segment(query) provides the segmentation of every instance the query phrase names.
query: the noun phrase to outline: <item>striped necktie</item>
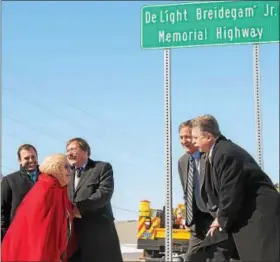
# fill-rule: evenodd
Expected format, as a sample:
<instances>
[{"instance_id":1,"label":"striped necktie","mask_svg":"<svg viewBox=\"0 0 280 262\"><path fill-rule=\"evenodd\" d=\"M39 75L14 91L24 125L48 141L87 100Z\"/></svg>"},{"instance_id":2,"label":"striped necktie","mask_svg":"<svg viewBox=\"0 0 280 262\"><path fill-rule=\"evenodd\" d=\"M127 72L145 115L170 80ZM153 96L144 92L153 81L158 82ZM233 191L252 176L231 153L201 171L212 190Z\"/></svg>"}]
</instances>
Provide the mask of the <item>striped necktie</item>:
<instances>
[{"instance_id":1,"label":"striped necktie","mask_svg":"<svg viewBox=\"0 0 280 262\"><path fill-rule=\"evenodd\" d=\"M74 183L75 190L76 190L81 177L82 172L83 168L81 166L80 168L76 168L75 171L75 185Z\"/></svg>"},{"instance_id":2,"label":"striped necktie","mask_svg":"<svg viewBox=\"0 0 280 262\"><path fill-rule=\"evenodd\" d=\"M186 211L186 222L187 226L190 226L192 224L193 220L193 209L194 191L194 178L195 162L193 158L193 157L190 156L189 159L188 171L187 184L187 192Z\"/></svg>"}]
</instances>

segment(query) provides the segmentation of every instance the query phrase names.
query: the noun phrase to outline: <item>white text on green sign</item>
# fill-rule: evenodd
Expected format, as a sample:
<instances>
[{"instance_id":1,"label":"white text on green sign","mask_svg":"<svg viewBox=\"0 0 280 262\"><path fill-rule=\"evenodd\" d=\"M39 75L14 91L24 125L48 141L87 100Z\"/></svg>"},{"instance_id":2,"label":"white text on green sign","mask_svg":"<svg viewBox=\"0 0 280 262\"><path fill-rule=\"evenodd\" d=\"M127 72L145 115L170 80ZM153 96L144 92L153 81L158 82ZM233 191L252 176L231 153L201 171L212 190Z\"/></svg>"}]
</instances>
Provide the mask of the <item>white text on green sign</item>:
<instances>
[{"instance_id":1,"label":"white text on green sign","mask_svg":"<svg viewBox=\"0 0 280 262\"><path fill-rule=\"evenodd\" d=\"M184 47L209 45L234 44L266 43L279 41L279 1L239 1L235 2L213 2L177 4L154 6L144 6L141 11L141 46L146 49L153 48L161 48Z\"/></svg>"}]
</instances>

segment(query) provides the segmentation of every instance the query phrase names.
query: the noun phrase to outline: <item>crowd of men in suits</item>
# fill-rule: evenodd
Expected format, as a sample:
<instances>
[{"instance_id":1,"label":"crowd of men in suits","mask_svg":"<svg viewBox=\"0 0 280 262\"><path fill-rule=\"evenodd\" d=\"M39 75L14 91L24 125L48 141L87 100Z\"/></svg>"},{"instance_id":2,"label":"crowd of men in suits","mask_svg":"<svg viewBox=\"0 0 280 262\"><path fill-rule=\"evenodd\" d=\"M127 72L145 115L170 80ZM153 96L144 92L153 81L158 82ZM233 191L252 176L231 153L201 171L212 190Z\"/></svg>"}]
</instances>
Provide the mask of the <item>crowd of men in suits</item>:
<instances>
[{"instance_id":1,"label":"crowd of men in suits","mask_svg":"<svg viewBox=\"0 0 280 262\"><path fill-rule=\"evenodd\" d=\"M268 176L259 166L249 153L222 135L217 121L212 115L204 115L182 123L179 127L180 141L186 153L178 160L178 169L184 193L186 208L186 224L192 232L185 260L189 262L224 261L238 260L245 261L263 261L276 262L280 261L279 254L280 211L279 202L279 194ZM110 163L90 159L91 149L87 142L81 138L73 138L66 143L66 154L69 162L73 168L71 181L68 185L68 195L70 200L75 203L82 218L75 220L74 224L80 250L71 258L71 262L78 261L86 262L97 261L121 262L122 258L118 236L115 228L111 200L114 189L113 169ZM1 178L1 232L2 240L15 215L16 211L24 197L36 182L40 173L38 167L38 156L36 148L28 143L20 146L17 153L21 170Z\"/></svg>"}]
</instances>

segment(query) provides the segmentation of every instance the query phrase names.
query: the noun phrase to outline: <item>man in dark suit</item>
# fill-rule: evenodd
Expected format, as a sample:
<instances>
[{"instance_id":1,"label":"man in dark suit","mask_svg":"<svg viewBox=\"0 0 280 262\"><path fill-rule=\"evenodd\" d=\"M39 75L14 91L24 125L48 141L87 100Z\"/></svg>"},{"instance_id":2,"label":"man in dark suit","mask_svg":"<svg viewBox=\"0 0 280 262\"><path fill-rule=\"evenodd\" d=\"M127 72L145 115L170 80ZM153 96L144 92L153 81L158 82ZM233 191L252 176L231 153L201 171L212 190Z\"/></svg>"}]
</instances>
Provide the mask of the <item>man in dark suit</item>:
<instances>
[{"instance_id":1,"label":"man in dark suit","mask_svg":"<svg viewBox=\"0 0 280 262\"><path fill-rule=\"evenodd\" d=\"M192 234L189 243L189 247L185 259L189 262L202 262L208 260L208 261L215 257L222 261L229 261L228 252L223 252L219 249L202 249L201 246L214 219L213 216L207 207L201 196L201 189L204 183L205 155L200 153L197 147L192 143L192 127L191 120L182 123L179 127L180 142L186 153L178 160L178 171L183 189L186 208L186 224L190 229ZM217 237L216 241L221 241Z\"/></svg>"},{"instance_id":2,"label":"man in dark suit","mask_svg":"<svg viewBox=\"0 0 280 262\"><path fill-rule=\"evenodd\" d=\"M82 217L74 220L74 230L76 233L79 246L79 254L76 255L77 260L83 262L101 261L122 262L122 257L119 240L115 226L113 213L111 205L111 200L114 189L114 183L112 166L109 163L100 161L94 161L89 158L91 152L90 147L84 139L80 138L75 138L68 141L66 148L68 161L74 169L68 188L69 197L76 206L76 211Z\"/></svg>"},{"instance_id":3,"label":"man in dark suit","mask_svg":"<svg viewBox=\"0 0 280 262\"><path fill-rule=\"evenodd\" d=\"M29 191L38 179L39 172L38 167L38 159L37 152L35 147L29 144L24 144L19 147L17 152L18 160L20 164L20 170L8 175L3 177L1 181L1 240L3 239L8 228L16 213L18 207L25 196Z\"/></svg>"},{"instance_id":4,"label":"man in dark suit","mask_svg":"<svg viewBox=\"0 0 280 262\"><path fill-rule=\"evenodd\" d=\"M235 244L241 261L268 261L272 262L280 261L279 253L280 213L280 209L279 194L270 179L260 167L249 153L239 146L222 136L216 119L210 115L205 115L192 120L193 127L192 134L195 145L201 150L199 151L208 153L208 160L206 165L205 184L203 191L203 198L211 210L216 210L216 218L210 227L209 234L209 238L214 237L216 233L221 231L227 233L229 237L229 249ZM233 248L231 252L235 252Z\"/></svg>"}]
</instances>

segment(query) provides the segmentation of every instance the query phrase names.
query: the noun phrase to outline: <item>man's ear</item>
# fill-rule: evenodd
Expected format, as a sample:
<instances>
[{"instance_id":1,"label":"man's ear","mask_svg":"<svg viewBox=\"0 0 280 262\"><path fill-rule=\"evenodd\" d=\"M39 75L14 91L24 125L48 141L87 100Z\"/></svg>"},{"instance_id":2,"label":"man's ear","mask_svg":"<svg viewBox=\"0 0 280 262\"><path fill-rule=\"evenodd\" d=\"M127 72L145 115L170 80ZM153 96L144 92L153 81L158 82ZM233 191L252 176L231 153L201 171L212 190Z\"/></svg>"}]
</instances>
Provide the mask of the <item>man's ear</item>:
<instances>
[{"instance_id":1,"label":"man's ear","mask_svg":"<svg viewBox=\"0 0 280 262\"><path fill-rule=\"evenodd\" d=\"M212 141L214 139L213 135L207 132L207 139L208 141Z\"/></svg>"}]
</instances>

